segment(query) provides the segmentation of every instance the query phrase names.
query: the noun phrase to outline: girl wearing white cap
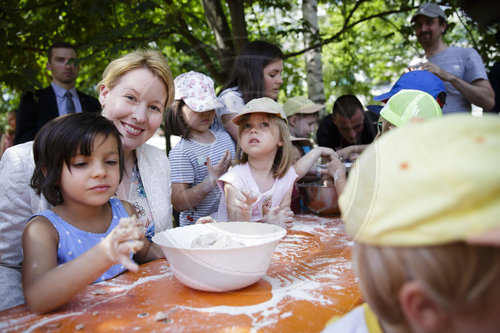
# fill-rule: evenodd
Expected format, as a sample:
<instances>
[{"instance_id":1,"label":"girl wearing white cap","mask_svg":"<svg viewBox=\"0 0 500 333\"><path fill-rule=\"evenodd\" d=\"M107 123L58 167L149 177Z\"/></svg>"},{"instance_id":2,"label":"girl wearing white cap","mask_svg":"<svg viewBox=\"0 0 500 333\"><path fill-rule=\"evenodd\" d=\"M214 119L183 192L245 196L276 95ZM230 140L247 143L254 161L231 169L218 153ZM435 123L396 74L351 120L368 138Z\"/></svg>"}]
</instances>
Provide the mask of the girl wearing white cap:
<instances>
[{"instance_id":1,"label":"girl wearing white cap","mask_svg":"<svg viewBox=\"0 0 500 333\"><path fill-rule=\"evenodd\" d=\"M174 208L179 214L179 226L191 225L200 217L212 214L217 211L221 194L216 184L217 179L226 172L235 153L235 146L229 134L225 130L215 131L210 129L215 117L215 109L222 106L215 95L213 82L211 78L198 72L191 71L175 77L175 101L169 108L166 119L167 130L170 134L181 136L180 142L170 151L169 156L171 164L172 188L172 203Z\"/></svg>"}]
</instances>

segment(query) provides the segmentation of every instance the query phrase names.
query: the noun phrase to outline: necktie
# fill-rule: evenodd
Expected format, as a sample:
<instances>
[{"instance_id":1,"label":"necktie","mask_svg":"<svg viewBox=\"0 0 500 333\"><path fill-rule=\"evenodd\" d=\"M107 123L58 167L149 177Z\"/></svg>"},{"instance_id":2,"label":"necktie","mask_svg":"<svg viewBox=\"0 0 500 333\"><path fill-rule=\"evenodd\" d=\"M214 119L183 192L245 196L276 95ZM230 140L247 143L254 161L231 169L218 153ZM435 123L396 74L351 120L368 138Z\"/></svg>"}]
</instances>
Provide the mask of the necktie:
<instances>
[{"instance_id":1,"label":"necktie","mask_svg":"<svg viewBox=\"0 0 500 333\"><path fill-rule=\"evenodd\" d=\"M72 95L71 92L67 91L64 95L65 99L66 111L67 114L74 113L75 113L75 106L72 99Z\"/></svg>"}]
</instances>

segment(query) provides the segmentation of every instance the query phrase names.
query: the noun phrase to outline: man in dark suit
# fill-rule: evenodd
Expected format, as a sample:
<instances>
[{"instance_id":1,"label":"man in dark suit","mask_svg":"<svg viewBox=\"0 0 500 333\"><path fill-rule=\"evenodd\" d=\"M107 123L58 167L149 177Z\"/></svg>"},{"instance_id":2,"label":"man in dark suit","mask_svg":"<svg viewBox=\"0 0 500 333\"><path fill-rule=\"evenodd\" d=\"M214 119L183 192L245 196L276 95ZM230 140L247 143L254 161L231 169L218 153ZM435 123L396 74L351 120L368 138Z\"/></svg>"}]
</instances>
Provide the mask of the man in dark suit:
<instances>
[{"instance_id":1,"label":"man in dark suit","mask_svg":"<svg viewBox=\"0 0 500 333\"><path fill-rule=\"evenodd\" d=\"M59 42L53 44L47 51L48 61L45 67L51 72L53 80L51 86L34 92L29 92L22 96L21 101L16 116L16 126L14 144L22 143L33 140L40 128L52 119L65 114L77 112L101 112L101 107L99 101L95 98L76 90L75 85L79 70L79 66L75 65L75 61L77 57L77 51L71 44L63 42Z\"/></svg>"}]
</instances>

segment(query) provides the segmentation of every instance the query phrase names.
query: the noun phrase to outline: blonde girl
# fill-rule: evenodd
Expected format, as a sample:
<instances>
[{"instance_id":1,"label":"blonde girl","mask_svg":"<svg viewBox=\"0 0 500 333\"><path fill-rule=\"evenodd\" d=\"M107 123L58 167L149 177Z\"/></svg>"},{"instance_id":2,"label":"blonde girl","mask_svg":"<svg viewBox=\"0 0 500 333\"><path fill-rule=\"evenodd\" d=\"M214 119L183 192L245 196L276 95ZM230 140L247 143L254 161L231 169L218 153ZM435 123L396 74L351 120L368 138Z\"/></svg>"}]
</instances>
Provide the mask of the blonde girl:
<instances>
[{"instance_id":1,"label":"blonde girl","mask_svg":"<svg viewBox=\"0 0 500 333\"><path fill-rule=\"evenodd\" d=\"M320 147L312 150L293 165L293 151L286 117L280 104L267 97L250 100L239 115L232 120L238 127L238 134L237 157L236 165L219 179L218 184L224 194L221 199L217 219L221 221L261 221L280 224L287 227L293 226L293 214L290 209L291 197L295 181L305 175L317 159L323 155L336 155L332 149Z\"/></svg>"}]
</instances>

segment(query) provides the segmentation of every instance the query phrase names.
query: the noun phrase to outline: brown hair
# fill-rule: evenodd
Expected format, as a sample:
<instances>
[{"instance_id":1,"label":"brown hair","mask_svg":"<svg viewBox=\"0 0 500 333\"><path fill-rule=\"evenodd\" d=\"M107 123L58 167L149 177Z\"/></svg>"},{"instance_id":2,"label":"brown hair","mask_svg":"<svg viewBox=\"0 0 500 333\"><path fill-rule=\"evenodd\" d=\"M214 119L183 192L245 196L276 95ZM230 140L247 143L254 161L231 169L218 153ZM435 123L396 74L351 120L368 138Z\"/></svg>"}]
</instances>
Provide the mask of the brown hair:
<instances>
[{"instance_id":1,"label":"brown hair","mask_svg":"<svg viewBox=\"0 0 500 333\"><path fill-rule=\"evenodd\" d=\"M165 122L166 130L170 135L174 135L179 136L185 139L190 139L190 129L188 125L185 121L183 117L182 110L183 106L187 104L181 99L180 100L176 100L166 108L165 117Z\"/></svg>"},{"instance_id":2,"label":"brown hair","mask_svg":"<svg viewBox=\"0 0 500 333\"><path fill-rule=\"evenodd\" d=\"M337 115L348 119L354 116L358 110L362 111L364 110L363 106L357 97L353 95L343 95L338 97L334 103L332 111L332 115L335 117Z\"/></svg>"}]
</instances>

